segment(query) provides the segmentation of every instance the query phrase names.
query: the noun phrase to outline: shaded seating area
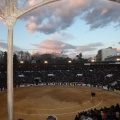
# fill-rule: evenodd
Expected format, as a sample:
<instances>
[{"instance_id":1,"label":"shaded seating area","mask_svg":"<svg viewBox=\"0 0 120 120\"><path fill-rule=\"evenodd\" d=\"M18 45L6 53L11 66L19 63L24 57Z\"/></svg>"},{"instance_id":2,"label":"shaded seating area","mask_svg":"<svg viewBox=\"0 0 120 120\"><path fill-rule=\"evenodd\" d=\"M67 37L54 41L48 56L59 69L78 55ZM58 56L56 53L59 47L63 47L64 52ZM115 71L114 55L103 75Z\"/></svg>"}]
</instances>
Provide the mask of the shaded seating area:
<instances>
[{"instance_id":1,"label":"shaded seating area","mask_svg":"<svg viewBox=\"0 0 120 120\"><path fill-rule=\"evenodd\" d=\"M79 113L78 113L77 117L78 115L79 120L120 120L120 105L117 103L116 105L112 105L109 107L105 107L98 110L96 109L92 109L85 111L83 111Z\"/></svg>"}]
</instances>

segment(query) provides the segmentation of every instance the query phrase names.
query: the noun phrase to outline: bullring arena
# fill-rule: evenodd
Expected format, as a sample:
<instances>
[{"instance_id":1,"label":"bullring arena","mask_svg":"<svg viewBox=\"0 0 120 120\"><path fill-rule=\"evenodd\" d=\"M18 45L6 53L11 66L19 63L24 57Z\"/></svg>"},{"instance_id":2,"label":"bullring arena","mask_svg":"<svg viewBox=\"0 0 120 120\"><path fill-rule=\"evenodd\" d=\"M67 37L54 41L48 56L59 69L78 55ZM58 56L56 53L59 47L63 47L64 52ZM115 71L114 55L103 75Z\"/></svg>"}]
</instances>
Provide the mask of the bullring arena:
<instances>
[{"instance_id":1,"label":"bullring arena","mask_svg":"<svg viewBox=\"0 0 120 120\"><path fill-rule=\"evenodd\" d=\"M25 120L46 120L47 116L49 115L53 115L57 116L58 120L74 120L76 114L78 114L80 112L90 109L94 109L94 108L98 109L106 107L110 107L112 105L116 105L116 103L119 103L120 105L120 95L115 93L115 92L104 90L92 87L78 86L30 86L32 87L15 88L14 91L14 120L21 118ZM6 91L2 91L4 92L0 92L0 120L7 120L7 96ZM96 94L96 96L95 97L91 97L91 92L95 92Z\"/></svg>"}]
</instances>

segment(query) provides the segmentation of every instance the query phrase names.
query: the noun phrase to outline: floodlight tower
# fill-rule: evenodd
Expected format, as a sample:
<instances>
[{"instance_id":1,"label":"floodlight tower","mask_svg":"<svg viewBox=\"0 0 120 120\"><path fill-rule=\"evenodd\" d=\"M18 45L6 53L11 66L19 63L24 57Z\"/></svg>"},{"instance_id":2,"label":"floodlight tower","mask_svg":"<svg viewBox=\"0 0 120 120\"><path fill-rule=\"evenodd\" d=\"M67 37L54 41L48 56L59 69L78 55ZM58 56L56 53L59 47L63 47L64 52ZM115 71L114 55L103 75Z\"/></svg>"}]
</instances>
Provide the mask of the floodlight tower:
<instances>
[{"instance_id":1,"label":"floodlight tower","mask_svg":"<svg viewBox=\"0 0 120 120\"><path fill-rule=\"evenodd\" d=\"M18 0L5 0L5 9L2 9L0 6L0 16L4 19L7 24L8 28L8 40L7 57L7 93L8 109L8 120L12 120L14 119L13 114L13 32L15 24L17 20L18 19L25 14L37 8L53 2L59 1L61 0L45 0L41 1L38 3L24 10L20 9L28 2L28 0L25 0L25 1L22 6L22 7L18 8Z\"/></svg>"}]
</instances>

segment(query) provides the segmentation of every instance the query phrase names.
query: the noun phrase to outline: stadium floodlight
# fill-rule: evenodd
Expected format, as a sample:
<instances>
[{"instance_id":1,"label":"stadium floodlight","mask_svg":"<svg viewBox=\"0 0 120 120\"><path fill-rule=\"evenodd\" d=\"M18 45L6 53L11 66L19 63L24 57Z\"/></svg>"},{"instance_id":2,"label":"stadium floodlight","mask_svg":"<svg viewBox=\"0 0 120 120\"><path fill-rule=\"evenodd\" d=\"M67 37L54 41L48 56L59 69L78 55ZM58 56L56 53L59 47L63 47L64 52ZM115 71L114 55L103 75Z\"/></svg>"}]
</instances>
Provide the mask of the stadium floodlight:
<instances>
[{"instance_id":1,"label":"stadium floodlight","mask_svg":"<svg viewBox=\"0 0 120 120\"><path fill-rule=\"evenodd\" d=\"M71 59L70 61L69 59L68 63L72 63Z\"/></svg>"},{"instance_id":2,"label":"stadium floodlight","mask_svg":"<svg viewBox=\"0 0 120 120\"><path fill-rule=\"evenodd\" d=\"M120 0L108 0L111 1L120 3Z\"/></svg>"},{"instance_id":3,"label":"stadium floodlight","mask_svg":"<svg viewBox=\"0 0 120 120\"><path fill-rule=\"evenodd\" d=\"M120 61L120 58L118 58L115 60Z\"/></svg>"},{"instance_id":4,"label":"stadium floodlight","mask_svg":"<svg viewBox=\"0 0 120 120\"><path fill-rule=\"evenodd\" d=\"M47 62L49 61L44 61L45 64L49 63Z\"/></svg>"},{"instance_id":5,"label":"stadium floodlight","mask_svg":"<svg viewBox=\"0 0 120 120\"><path fill-rule=\"evenodd\" d=\"M24 10L20 8L24 7L25 5L28 1L29 0L25 0L25 1L22 6L22 7L18 8L18 1L20 0L5 0L5 8L0 7L0 15L5 21L8 27L8 40L7 57L7 93L8 109L8 120L12 120L14 119L13 116L13 32L14 26L17 20L18 19L25 14L37 8L45 5L50 3L59 1L61 0L45 0L41 1L38 3Z\"/></svg>"}]
</instances>

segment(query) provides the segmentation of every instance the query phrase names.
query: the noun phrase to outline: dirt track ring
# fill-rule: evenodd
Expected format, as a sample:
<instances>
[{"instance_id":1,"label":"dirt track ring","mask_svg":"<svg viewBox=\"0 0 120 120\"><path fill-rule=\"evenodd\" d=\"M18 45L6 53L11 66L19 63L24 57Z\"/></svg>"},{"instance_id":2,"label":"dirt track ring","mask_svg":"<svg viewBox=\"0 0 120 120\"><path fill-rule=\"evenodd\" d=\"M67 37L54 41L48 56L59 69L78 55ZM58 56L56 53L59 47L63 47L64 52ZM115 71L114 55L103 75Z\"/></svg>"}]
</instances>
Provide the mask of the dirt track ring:
<instances>
[{"instance_id":1,"label":"dirt track ring","mask_svg":"<svg viewBox=\"0 0 120 120\"><path fill-rule=\"evenodd\" d=\"M59 120L73 120L75 115L79 112L85 111L89 109L93 109L96 108L98 109L105 106L109 106L116 103L120 103L120 99L119 99L118 95L108 91L95 88L84 87L78 86L39 86L41 87L37 87L19 88L15 89L14 96L14 113L15 119L22 118L26 120L45 120L48 115L57 115L58 119ZM1 111L4 113L0 113L0 119L4 120L8 120L7 119L3 119L2 114L7 114L7 110L5 110L6 94L4 95L2 92L1 96L5 96L0 98L0 102L3 101L4 105L1 106ZM91 91L94 92L96 92L96 96L95 97L91 97Z\"/></svg>"},{"instance_id":2,"label":"dirt track ring","mask_svg":"<svg viewBox=\"0 0 120 120\"><path fill-rule=\"evenodd\" d=\"M87 104L90 104L94 99L94 102L96 97L92 98L90 95L90 91L87 91L84 87L83 91L81 88L81 91L77 90L79 88L75 87L67 87L65 88L64 86L64 88L69 90L69 88L73 90L70 92L80 95L81 99L81 102L83 103L75 105L74 104L70 106L66 105L63 106L65 107L62 107L54 106L52 109L50 105L49 108L45 108L45 105L44 108L38 107L39 108L35 107L37 108L33 107L35 108L31 107L26 107L26 108L21 106L18 106L19 109L23 109L24 108L24 110L22 110L22 112L18 110L18 111L14 113L18 114L31 115L45 115L49 113L52 114L60 115L63 114L69 114L73 113L80 112L81 109L84 110L86 109L87 110L89 105ZM93 102L92 106L91 104L89 108L93 108L97 106L102 102L101 98L100 97L99 102L97 99L97 103L96 103ZM82 100L83 94L83 93L88 95L89 93L89 97L87 97L87 100L83 98ZM52 89L49 89L51 90L46 92L50 92L53 89L57 90L59 88L57 87L47 87ZM62 93L62 95L65 97L63 94L63 93L67 91L64 91ZM60 91L58 91L58 94L61 90L59 86ZM58 103L61 104L62 104L62 102ZM31 92L35 92L33 91L35 90L31 91ZM52 95L54 91L55 90L53 90ZM69 94L68 91L67 92L67 94ZM20 93L16 95L22 94ZM45 95L46 97L46 93L44 93ZM67 98L64 98L63 102L65 99ZM25 91L25 92L29 93L26 91ZM63 89L63 87L61 88ZM52 97L54 97L53 95ZM71 99L73 99L72 97ZM72 102L74 102L73 100ZM16 105L15 107L17 107Z\"/></svg>"},{"instance_id":3,"label":"dirt track ring","mask_svg":"<svg viewBox=\"0 0 120 120\"><path fill-rule=\"evenodd\" d=\"M57 114L55 115L63 115L68 114L79 113L80 112L89 110L94 108L100 105L103 101L102 97L101 100L97 105L96 105L86 109L72 112L65 113ZM17 112L14 113L18 114L31 115L49 115L47 114L39 114L41 113L37 114L29 114ZM66 108L55 108L58 109L68 109ZM43 109L46 110L54 110L52 109ZM72 106L75 107L77 106ZM31 107L31 109L32 109L32 108ZM37 108L37 110L38 110L38 109ZM52 112L52 114L53 114L53 113Z\"/></svg>"}]
</instances>

